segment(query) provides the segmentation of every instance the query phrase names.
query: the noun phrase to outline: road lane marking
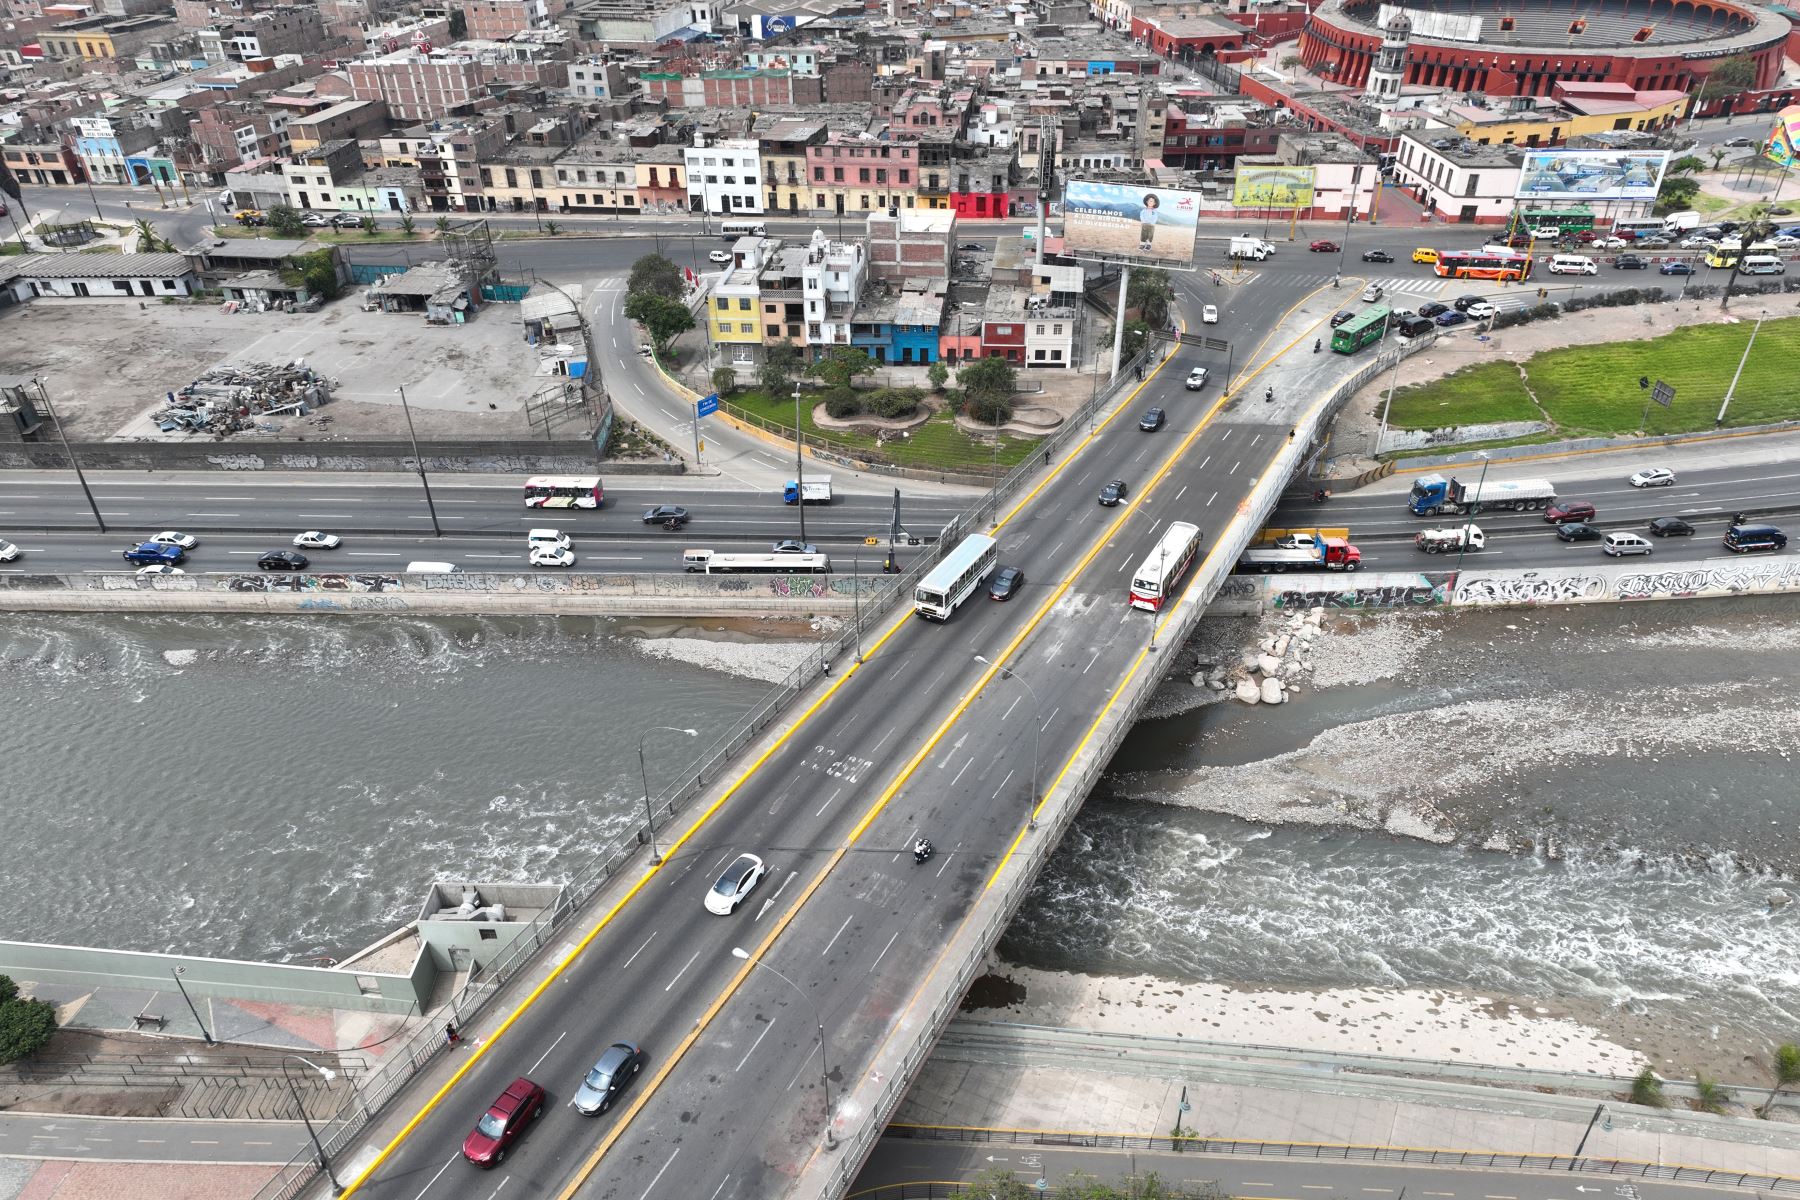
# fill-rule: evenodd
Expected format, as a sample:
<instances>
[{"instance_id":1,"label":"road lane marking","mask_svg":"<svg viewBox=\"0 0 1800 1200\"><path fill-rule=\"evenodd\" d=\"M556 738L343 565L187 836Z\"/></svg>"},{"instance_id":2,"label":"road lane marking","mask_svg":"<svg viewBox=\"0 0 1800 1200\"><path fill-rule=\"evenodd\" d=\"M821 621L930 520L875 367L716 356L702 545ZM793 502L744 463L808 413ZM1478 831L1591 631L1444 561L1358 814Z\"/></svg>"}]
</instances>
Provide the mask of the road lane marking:
<instances>
[{"instance_id":1,"label":"road lane marking","mask_svg":"<svg viewBox=\"0 0 1800 1200\"><path fill-rule=\"evenodd\" d=\"M898 936L899 930L897 930L891 935L889 940L871 963L867 973L872 974L888 950L891 948ZM950 857L946 854L946 860Z\"/></svg>"},{"instance_id":2,"label":"road lane marking","mask_svg":"<svg viewBox=\"0 0 1800 1200\"><path fill-rule=\"evenodd\" d=\"M719 1186L708 1200L716 1200L717 1196L723 1191L731 1176L727 1175L721 1181Z\"/></svg>"},{"instance_id":3,"label":"road lane marking","mask_svg":"<svg viewBox=\"0 0 1800 1200\"><path fill-rule=\"evenodd\" d=\"M678 1146L644 1191L640 1200L647 1198L679 1153L680 1149Z\"/></svg>"},{"instance_id":4,"label":"road lane marking","mask_svg":"<svg viewBox=\"0 0 1800 1200\"><path fill-rule=\"evenodd\" d=\"M688 961L675 975L665 987L665 993L671 990L675 984L688 968L692 966L699 956L700 951L696 950L694 954Z\"/></svg>"},{"instance_id":5,"label":"road lane marking","mask_svg":"<svg viewBox=\"0 0 1800 1200\"><path fill-rule=\"evenodd\" d=\"M458 1155L452 1155L417 1195L414 1200L421 1200L442 1175L456 1159Z\"/></svg>"},{"instance_id":6,"label":"road lane marking","mask_svg":"<svg viewBox=\"0 0 1800 1200\"><path fill-rule=\"evenodd\" d=\"M820 955L823 956L827 954L853 918L853 914L846 917L843 922L827 944L820 950Z\"/></svg>"},{"instance_id":7,"label":"road lane marking","mask_svg":"<svg viewBox=\"0 0 1800 1200\"><path fill-rule=\"evenodd\" d=\"M957 773L953 778L951 786L953 788L960 779L963 773L965 773L974 762L973 755L970 758Z\"/></svg>"},{"instance_id":8,"label":"road lane marking","mask_svg":"<svg viewBox=\"0 0 1800 1200\"><path fill-rule=\"evenodd\" d=\"M1098 648L1094 653L1089 663L1083 670L1084 675L1089 671L1096 661L1102 651Z\"/></svg>"},{"instance_id":9,"label":"road lane marking","mask_svg":"<svg viewBox=\"0 0 1800 1200\"><path fill-rule=\"evenodd\" d=\"M994 794L993 799L997 800L1001 792L1009 781L1015 771L1009 770Z\"/></svg>"},{"instance_id":10,"label":"road lane marking","mask_svg":"<svg viewBox=\"0 0 1800 1200\"><path fill-rule=\"evenodd\" d=\"M624 965L627 969L635 960L649 945L654 939L660 931L653 931L640 947L628 959Z\"/></svg>"},{"instance_id":11,"label":"road lane marking","mask_svg":"<svg viewBox=\"0 0 1800 1200\"><path fill-rule=\"evenodd\" d=\"M242 514L234 513L188 513L187 516L191 518L238 518Z\"/></svg>"},{"instance_id":12,"label":"road lane marking","mask_svg":"<svg viewBox=\"0 0 1800 1200\"><path fill-rule=\"evenodd\" d=\"M734 1073L740 1071L757 1049L764 1038L774 1026L774 1020L765 1022L763 1030L754 1041L743 1057L734 1069Z\"/></svg>"}]
</instances>

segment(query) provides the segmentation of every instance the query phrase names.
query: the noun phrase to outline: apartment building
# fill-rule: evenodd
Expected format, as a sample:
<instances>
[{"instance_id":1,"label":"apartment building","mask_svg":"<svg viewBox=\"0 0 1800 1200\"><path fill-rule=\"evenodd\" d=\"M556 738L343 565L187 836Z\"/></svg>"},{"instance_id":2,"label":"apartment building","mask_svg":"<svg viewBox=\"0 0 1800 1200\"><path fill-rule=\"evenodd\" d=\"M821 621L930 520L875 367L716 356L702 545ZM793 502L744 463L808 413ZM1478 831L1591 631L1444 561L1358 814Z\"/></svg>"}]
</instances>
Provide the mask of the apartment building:
<instances>
[{"instance_id":1,"label":"apartment building","mask_svg":"<svg viewBox=\"0 0 1800 1200\"><path fill-rule=\"evenodd\" d=\"M759 144L755 139L719 139L709 144L687 147L684 151L689 205L692 210L722 215L764 213Z\"/></svg>"},{"instance_id":2,"label":"apartment building","mask_svg":"<svg viewBox=\"0 0 1800 1200\"><path fill-rule=\"evenodd\" d=\"M555 163L555 203L560 211L591 211L635 213L638 209L637 175L634 149L628 145L609 138L586 140L570 148Z\"/></svg>"},{"instance_id":3,"label":"apartment building","mask_svg":"<svg viewBox=\"0 0 1800 1200\"><path fill-rule=\"evenodd\" d=\"M868 213L879 209L917 207L918 145L884 141L869 135L832 134L826 141L806 146L812 212L819 213Z\"/></svg>"}]
</instances>

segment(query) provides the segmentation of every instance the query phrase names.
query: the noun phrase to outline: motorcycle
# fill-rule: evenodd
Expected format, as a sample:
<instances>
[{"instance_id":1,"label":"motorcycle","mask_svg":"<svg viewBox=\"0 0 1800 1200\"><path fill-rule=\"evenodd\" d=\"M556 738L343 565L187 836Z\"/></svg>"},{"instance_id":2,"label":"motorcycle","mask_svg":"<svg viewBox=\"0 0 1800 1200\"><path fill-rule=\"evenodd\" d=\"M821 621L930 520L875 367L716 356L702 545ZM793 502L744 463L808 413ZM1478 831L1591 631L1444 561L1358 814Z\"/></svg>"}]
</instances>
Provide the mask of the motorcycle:
<instances>
[{"instance_id":1,"label":"motorcycle","mask_svg":"<svg viewBox=\"0 0 1800 1200\"><path fill-rule=\"evenodd\" d=\"M915 843L913 848L915 863L922 864L931 858L935 850L934 846L926 839L920 838Z\"/></svg>"},{"instance_id":2,"label":"motorcycle","mask_svg":"<svg viewBox=\"0 0 1800 1200\"><path fill-rule=\"evenodd\" d=\"M1331 496L1331 492L1327 489L1317 489L1312 494L1312 502L1316 504L1321 504L1329 500Z\"/></svg>"}]
</instances>

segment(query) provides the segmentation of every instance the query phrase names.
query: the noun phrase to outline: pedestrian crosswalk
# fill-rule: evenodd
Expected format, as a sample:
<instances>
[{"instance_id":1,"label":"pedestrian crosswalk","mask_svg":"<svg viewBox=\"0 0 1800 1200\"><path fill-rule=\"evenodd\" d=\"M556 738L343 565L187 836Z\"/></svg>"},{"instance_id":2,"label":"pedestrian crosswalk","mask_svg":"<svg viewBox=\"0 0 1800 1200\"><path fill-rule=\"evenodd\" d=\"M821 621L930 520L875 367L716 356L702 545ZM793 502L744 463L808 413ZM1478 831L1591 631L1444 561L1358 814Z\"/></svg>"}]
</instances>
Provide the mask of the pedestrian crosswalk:
<instances>
[{"instance_id":1,"label":"pedestrian crosswalk","mask_svg":"<svg viewBox=\"0 0 1800 1200\"><path fill-rule=\"evenodd\" d=\"M1513 285L1502 288L1489 281L1458 280L1433 277L1407 276L1393 277L1356 273L1344 276L1342 287L1348 294L1346 302L1354 301L1363 288L1372 283L1383 288L1384 299L1391 307L1404 308L1435 298L1469 295L1481 296L1500 310L1526 308L1539 301L1534 287ZM1329 287L1334 277L1329 271L1279 277L1302 292ZM1239 278L1240 286L1266 274L1260 271L1247 273Z\"/></svg>"}]
</instances>

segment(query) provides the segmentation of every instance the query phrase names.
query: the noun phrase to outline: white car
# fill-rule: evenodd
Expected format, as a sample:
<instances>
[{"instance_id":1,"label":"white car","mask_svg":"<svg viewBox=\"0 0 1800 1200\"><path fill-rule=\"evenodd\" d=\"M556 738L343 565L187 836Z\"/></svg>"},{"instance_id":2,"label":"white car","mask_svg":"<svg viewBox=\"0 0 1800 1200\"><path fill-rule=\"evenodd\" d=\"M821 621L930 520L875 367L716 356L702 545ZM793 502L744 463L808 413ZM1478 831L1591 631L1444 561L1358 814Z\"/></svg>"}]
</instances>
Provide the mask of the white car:
<instances>
[{"instance_id":1,"label":"white car","mask_svg":"<svg viewBox=\"0 0 1800 1200\"><path fill-rule=\"evenodd\" d=\"M135 574L142 576L176 576L186 574L183 569L166 564L152 564L139 568Z\"/></svg>"},{"instance_id":2,"label":"white car","mask_svg":"<svg viewBox=\"0 0 1800 1200\"><path fill-rule=\"evenodd\" d=\"M1493 304L1484 300L1478 300L1467 305L1465 311L1471 319L1484 319L1494 316L1498 310Z\"/></svg>"},{"instance_id":3,"label":"white car","mask_svg":"<svg viewBox=\"0 0 1800 1200\"><path fill-rule=\"evenodd\" d=\"M1202 316L1202 320L1204 324L1217 324L1219 320L1219 311L1216 305L1209 304L1203 305Z\"/></svg>"},{"instance_id":4,"label":"white car","mask_svg":"<svg viewBox=\"0 0 1800 1200\"><path fill-rule=\"evenodd\" d=\"M529 552L529 564L533 567L572 567L577 559L568 548L543 547L534 546Z\"/></svg>"},{"instance_id":5,"label":"white car","mask_svg":"<svg viewBox=\"0 0 1800 1200\"><path fill-rule=\"evenodd\" d=\"M164 531L153 535L144 540L152 543L175 546L185 550L194 549L198 544L198 539L194 536L175 531Z\"/></svg>"},{"instance_id":6,"label":"white car","mask_svg":"<svg viewBox=\"0 0 1800 1200\"><path fill-rule=\"evenodd\" d=\"M540 527L528 530L528 550L561 551L567 550L572 546L569 536L554 528Z\"/></svg>"},{"instance_id":7,"label":"white car","mask_svg":"<svg viewBox=\"0 0 1800 1200\"><path fill-rule=\"evenodd\" d=\"M708 257L709 261L719 264L727 264L733 262L733 256L730 252L720 249L715 249L710 251Z\"/></svg>"},{"instance_id":8,"label":"white car","mask_svg":"<svg viewBox=\"0 0 1800 1200\"><path fill-rule=\"evenodd\" d=\"M330 227L331 219L323 213L313 212L307 212L301 216L301 223L305 226L315 228Z\"/></svg>"},{"instance_id":9,"label":"white car","mask_svg":"<svg viewBox=\"0 0 1800 1200\"><path fill-rule=\"evenodd\" d=\"M1597 239L1593 244L1597 249L1610 249L1617 250L1626 248L1628 244L1624 239L1616 236L1608 236Z\"/></svg>"},{"instance_id":10,"label":"white car","mask_svg":"<svg viewBox=\"0 0 1800 1200\"><path fill-rule=\"evenodd\" d=\"M300 548L323 549L335 549L341 545L341 539L338 535L315 530L300 533L293 538L292 545Z\"/></svg>"},{"instance_id":11,"label":"white car","mask_svg":"<svg viewBox=\"0 0 1800 1200\"><path fill-rule=\"evenodd\" d=\"M1800 248L1800 239L1790 235L1782 234L1771 239L1771 243L1778 249L1786 251Z\"/></svg>"},{"instance_id":12,"label":"white car","mask_svg":"<svg viewBox=\"0 0 1800 1200\"><path fill-rule=\"evenodd\" d=\"M1683 240L1680 244L1683 248L1698 249L1705 249L1714 247L1717 243L1717 238L1701 235L1693 235Z\"/></svg>"},{"instance_id":13,"label":"white car","mask_svg":"<svg viewBox=\"0 0 1800 1200\"><path fill-rule=\"evenodd\" d=\"M1649 468L1635 473L1628 479L1631 486L1641 488L1671 486L1675 484L1676 478L1672 470L1665 468Z\"/></svg>"},{"instance_id":14,"label":"white car","mask_svg":"<svg viewBox=\"0 0 1800 1200\"><path fill-rule=\"evenodd\" d=\"M1532 230L1532 237L1536 239L1547 239L1554 240L1562 236L1562 232L1558 227L1545 226Z\"/></svg>"},{"instance_id":15,"label":"white car","mask_svg":"<svg viewBox=\"0 0 1800 1200\"><path fill-rule=\"evenodd\" d=\"M1191 370L1184 384L1185 390L1194 391L1202 390L1205 386L1207 381L1207 369L1203 367L1196 367Z\"/></svg>"},{"instance_id":16,"label":"white car","mask_svg":"<svg viewBox=\"0 0 1800 1200\"><path fill-rule=\"evenodd\" d=\"M707 911L716 915L730 915L760 882L767 870L763 860L752 854L745 853L740 855L727 867L707 894L704 903Z\"/></svg>"},{"instance_id":17,"label":"white car","mask_svg":"<svg viewBox=\"0 0 1800 1200\"><path fill-rule=\"evenodd\" d=\"M15 544L5 541L0 541L0 562L12 562L19 558L23 552Z\"/></svg>"}]
</instances>

